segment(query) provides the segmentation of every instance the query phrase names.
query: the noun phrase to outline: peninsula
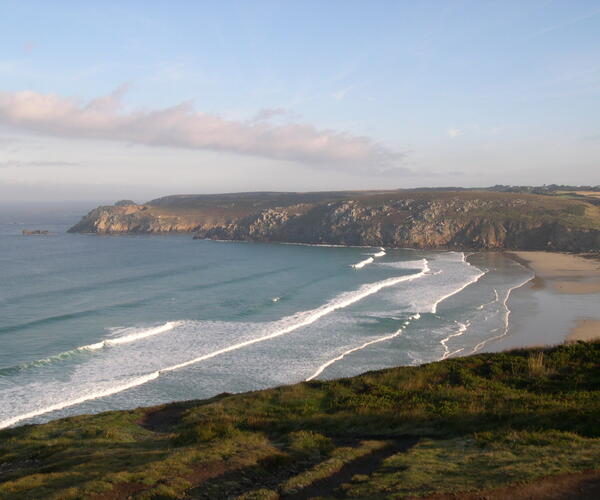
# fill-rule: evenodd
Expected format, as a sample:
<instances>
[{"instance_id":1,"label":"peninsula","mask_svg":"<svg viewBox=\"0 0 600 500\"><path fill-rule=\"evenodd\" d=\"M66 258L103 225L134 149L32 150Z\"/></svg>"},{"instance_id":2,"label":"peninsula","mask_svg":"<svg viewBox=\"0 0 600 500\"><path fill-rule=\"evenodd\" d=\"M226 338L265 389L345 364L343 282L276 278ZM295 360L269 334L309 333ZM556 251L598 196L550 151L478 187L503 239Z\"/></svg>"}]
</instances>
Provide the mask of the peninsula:
<instances>
[{"instance_id":1,"label":"peninsula","mask_svg":"<svg viewBox=\"0 0 600 500\"><path fill-rule=\"evenodd\" d=\"M500 249L587 252L600 250L600 208L597 198L570 193L533 194L528 192L460 189L417 189L411 190L292 193L263 192L214 195L177 195L160 198L141 204L126 201L94 209L68 231L83 233L111 234L134 233L193 233L195 238L302 243L452 249Z\"/></svg>"}]
</instances>

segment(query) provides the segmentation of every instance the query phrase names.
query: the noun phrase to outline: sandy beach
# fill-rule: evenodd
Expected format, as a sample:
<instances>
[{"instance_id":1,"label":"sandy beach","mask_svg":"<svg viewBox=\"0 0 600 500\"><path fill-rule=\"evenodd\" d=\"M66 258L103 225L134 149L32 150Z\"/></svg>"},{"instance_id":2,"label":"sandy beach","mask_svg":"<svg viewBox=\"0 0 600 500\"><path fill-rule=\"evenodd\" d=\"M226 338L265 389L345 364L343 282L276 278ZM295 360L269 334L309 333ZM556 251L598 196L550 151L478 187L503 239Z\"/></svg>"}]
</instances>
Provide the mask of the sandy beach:
<instances>
[{"instance_id":1,"label":"sandy beach","mask_svg":"<svg viewBox=\"0 0 600 500\"><path fill-rule=\"evenodd\" d=\"M589 340L600 338L600 260L572 254L535 251L515 251L506 253L533 271L536 276L532 289L549 289L558 294L571 295L598 295L598 317L581 317L567 335L567 340L571 341L582 340Z\"/></svg>"},{"instance_id":2,"label":"sandy beach","mask_svg":"<svg viewBox=\"0 0 600 500\"><path fill-rule=\"evenodd\" d=\"M600 338L600 320L584 319L579 321L576 327L572 329L567 338L568 341L584 340L588 341Z\"/></svg>"}]
</instances>

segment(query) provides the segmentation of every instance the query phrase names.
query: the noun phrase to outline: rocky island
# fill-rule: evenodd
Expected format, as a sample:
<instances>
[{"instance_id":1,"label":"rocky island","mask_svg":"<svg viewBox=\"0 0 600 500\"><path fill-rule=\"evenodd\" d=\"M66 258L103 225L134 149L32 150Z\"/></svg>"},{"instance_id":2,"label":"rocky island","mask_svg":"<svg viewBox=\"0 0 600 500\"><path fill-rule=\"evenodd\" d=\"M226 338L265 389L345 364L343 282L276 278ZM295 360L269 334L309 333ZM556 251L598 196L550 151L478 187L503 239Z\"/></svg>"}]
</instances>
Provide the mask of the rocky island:
<instances>
[{"instance_id":1,"label":"rocky island","mask_svg":"<svg viewBox=\"0 0 600 500\"><path fill-rule=\"evenodd\" d=\"M22 235L28 236L33 235L48 235L49 233L49 231L47 230L43 230L39 229L31 230L23 229L22 231Z\"/></svg>"},{"instance_id":2,"label":"rocky island","mask_svg":"<svg viewBox=\"0 0 600 500\"><path fill-rule=\"evenodd\" d=\"M584 252L600 250L600 208L596 199L566 194L534 194L522 192L501 192L488 190L438 189L297 193L244 193L213 195L179 195L163 197L142 204L126 201L94 209L68 231L83 233L111 234L130 233L193 233L195 238L302 243L450 249L523 249Z\"/></svg>"}]
</instances>

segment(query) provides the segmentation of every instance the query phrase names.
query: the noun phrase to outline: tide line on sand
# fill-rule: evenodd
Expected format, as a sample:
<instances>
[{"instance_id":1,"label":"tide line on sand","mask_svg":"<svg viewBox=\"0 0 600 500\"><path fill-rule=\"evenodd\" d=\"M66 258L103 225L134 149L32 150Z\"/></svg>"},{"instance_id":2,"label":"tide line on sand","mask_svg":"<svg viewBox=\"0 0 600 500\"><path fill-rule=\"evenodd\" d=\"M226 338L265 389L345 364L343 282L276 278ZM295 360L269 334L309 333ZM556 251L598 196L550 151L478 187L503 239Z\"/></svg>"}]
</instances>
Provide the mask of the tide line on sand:
<instances>
[{"instance_id":1,"label":"tide line on sand","mask_svg":"<svg viewBox=\"0 0 600 500\"><path fill-rule=\"evenodd\" d=\"M455 337L462 336L467 330L470 325L470 322L465 323L455 322L459 327L458 331L449 335L440 341L440 344L444 347L444 352L440 360L443 360L447 358L464 350L464 348L460 348L452 352L451 353L446 343L451 339Z\"/></svg>"},{"instance_id":2,"label":"tide line on sand","mask_svg":"<svg viewBox=\"0 0 600 500\"><path fill-rule=\"evenodd\" d=\"M517 289L520 288L535 278L533 274L524 281L512 287L508 290L506 295L502 303L505 310L504 319L504 326L503 330L501 334L489 338L479 343L472 349L471 353L475 353L484 347L488 343L495 340L502 338L508 334L509 326L509 319L511 312L508 306L508 301L512 292Z\"/></svg>"}]
</instances>

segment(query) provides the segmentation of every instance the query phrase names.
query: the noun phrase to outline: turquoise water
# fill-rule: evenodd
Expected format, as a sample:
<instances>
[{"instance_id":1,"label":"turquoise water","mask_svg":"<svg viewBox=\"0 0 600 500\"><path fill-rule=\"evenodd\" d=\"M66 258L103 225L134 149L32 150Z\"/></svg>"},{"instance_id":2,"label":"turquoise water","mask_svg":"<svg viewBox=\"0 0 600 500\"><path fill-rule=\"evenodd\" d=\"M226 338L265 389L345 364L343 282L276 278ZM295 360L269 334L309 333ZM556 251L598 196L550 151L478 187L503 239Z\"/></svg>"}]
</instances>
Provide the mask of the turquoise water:
<instances>
[{"instance_id":1,"label":"turquoise water","mask_svg":"<svg viewBox=\"0 0 600 500\"><path fill-rule=\"evenodd\" d=\"M204 241L193 240L190 235L95 236L64 233L83 211L64 210L24 214L6 210L0 220L0 426L43 421L68 415L211 396L223 392L238 392L315 378L333 378L396 365L416 364L493 348L494 343L504 338L508 330L508 298L511 290L530 278L530 272L498 253L476 254L466 260L464 253ZM21 236L22 228L51 229L49 236Z\"/></svg>"}]
</instances>

